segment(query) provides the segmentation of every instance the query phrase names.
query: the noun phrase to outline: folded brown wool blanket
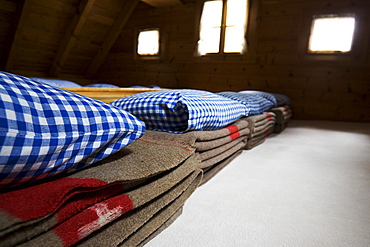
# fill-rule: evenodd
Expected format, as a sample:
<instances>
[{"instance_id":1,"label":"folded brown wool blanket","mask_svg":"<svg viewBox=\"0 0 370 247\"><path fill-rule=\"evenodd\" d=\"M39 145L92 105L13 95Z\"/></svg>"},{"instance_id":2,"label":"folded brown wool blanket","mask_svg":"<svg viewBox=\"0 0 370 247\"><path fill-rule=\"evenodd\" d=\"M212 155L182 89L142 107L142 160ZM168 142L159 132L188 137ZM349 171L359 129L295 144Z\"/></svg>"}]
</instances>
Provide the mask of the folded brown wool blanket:
<instances>
[{"instance_id":1,"label":"folded brown wool blanket","mask_svg":"<svg viewBox=\"0 0 370 247\"><path fill-rule=\"evenodd\" d=\"M203 178L201 183L200 186L206 183L225 167L233 160L242 153L242 150L238 150L230 156L229 156L225 159L215 164L214 165L203 169Z\"/></svg>"},{"instance_id":2,"label":"folded brown wool blanket","mask_svg":"<svg viewBox=\"0 0 370 247\"><path fill-rule=\"evenodd\" d=\"M270 128L270 126L275 124L275 114L271 112L264 112L264 113L247 117L246 119L249 123L250 133L249 137L252 137L260 135ZM266 135L270 133L265 133Z\"/></svg>"},{"instance_id":3,"label":"folded brown wool blanket","mask_svg":"<svg viewBox=\"0 0 370 247\"><path fill-rule=\"evenodd\" d=\"M267 136L268 135L262 134L260 135L259 135L249 139L245 148L247 150L249 150L261 144L266 140ZM268 133L272 133L270 132L265 132ZM271 129L270 131L272 131Z\"/></svg>"},{"instance_id":4,"label":"folded brown wool blanket","mask_svg":"<svg viewBox=\"0 0 370 247\"><path fill-rule=\"evenodd\" d=\"M248 136L250 132L247 121L243 118L237 121L233 124L221 129L212 131L192 131L181 134L177 134L165 132L153 131L147 131L148 136L155 138L174 141L182 142L196 147L196 153L201 161L199 167L203 169L210 167L233 155L235 153L245 148Z\"/></svg>"},{"instance_id":5,"label":"folded brown wool blanket","mask_svg":"<svg viewBox=\"0 0 370 247\"><path fill-rule=\"evenodd\" d=\"M149 223L149 220L155 221L158 220L155 215L160 211L164 209L174 201L180 195L185 194L187 195L182 197L181 204L175 210L180 207L195 189L198 185L202 175L201 169L198 169L176 184L169 190L157 197L131 211L121 214L117 210L119 207L111 205L104 201L94 206L93 210L87 209L82 213L95 213L100 217L95 217L94 221L90 221L88 225L83 224L79 221L74 220L75 216L70 219L61 225L57 226L58 228L64 225L63 230L63 234L66 238L61 238L59 231L50 231L18 246L29 246L33 247L44 246L66 246L66 239L67 237L71 241L67 242L68 247L71 243L77 229L84 229L78 233L83 234L87 233L92 234L82 239L83 241L77 242L77 246L115 246L128 238L132 238L136 241L141 242L154 231L159 228L162 223L159 218L160 224L156 227ZM172 177L164 176L163 179L167 180L178 181L177 177L174 173ZM150 193L149 189L158 190L158 188L149 187L144 190L140 190L146 194ZM167 218L171 217L172 212L165 212L163 217L167 216ZM136 197L143 197L143 195L136 194ZM80 216L78 219L84 221ZM68 223L74 222L73 225ZM160 187L163 182L161 180ZM78 224L77 228L74 224ZM129 246L136 246L134 245L126 245Z\"/></svg>"},{"instance_id":6,"label":"folded brown wool blanket","mask_svg":"<svg viewBox=\"0 0 370 247\"><path fill-rule=\"evenodd\" d=\"M92 235L77 245L80 246L115 246L119 245L124 246L136 246L145 241L164 224L183 206L185 202L195 190L197 188L202 177L202 173L200 169L198 169L172 189L158 198L144 206L133 211Z\"/></svg>"},{"instance_id":7,"label":"folded brown wool blanket","mask_svg":"<svg viewBox=\"0 0 370 247\"><path fill-rule=\"evenodd\" d=\"M273 131L273 133L279 134L280 133L284 130L285 130L288 125L288 122L281 124L275 124Z\"/></svg>"},{"instance_id":8,"label":"folded brown wool blanket","mask_svg":"<svg viewBox=\"0 0 370 247\"><path fill-rule=\"evenodd\" d=\"M275 124L275 114L273 113L266 112L264 113L259 115L247 117L248 122L249 121L251 129L251 133L249 138L248 139L245 149L249 150L261 144L266 140L267 136L273 132Z\"/></svg>"},{"instance_id":9,"label":"folded brown wool blanket","mask_svg":"<svg viewBox=\"0 0 370 247\"><path fill-rule=\"evenodd\" d=\"M271 108L269 111L274 113L276 117L276 122L277 124L281 124L286 122L291 119L292 114L292 110L291 110L290 106L281 106L283 107L279 107Z\"/></svg>"},{"instance_id":10,"label":"folded brown wool blanket","mask_svg":"<svg viewBox=\"0 0 370 247\"><path fill-rule=\"evenodd\" d=\"M244 137L243 139L235 140L238 142L233 142L231 147L222 150L222 152L220 152L212 157L206 160L202 160L200 164L200 168L204 169L212 166L223 160L232 155L236 152L240 150L243 150L246 145L246 140ZM200 153L199 157L201 155Z\"/></svg>"},{"instance_id":11,"label":"folded brown wool blanket","mask_svg":"<svg viewBox=\"0 0 370 247\"><path fill-rule=\"evenodd\" d=\"M246 145L245 149L248 150L249 150L263 143L272 132L273 134L273 132L275 125L271 123L272 124L268 125L267 126L263 133L260 134L252 137L253 138L248 139L247 145Z\"/></svg>"},{"instance_id":12,"label":"folded brown wool blanket","mask_svg":"<svg viewBox=\"0 0 370 247\"><path fill-rule=\"evenodd\" d=\"M178 210L164 223L156 230L149 236L139 244L138 243L137 247L141 247L148 243L149 241L153 239L158 235L165 229L171 225L182 213L183 209L183 207L182 207Z\"/></svg>"},{"instance_id":13,"label":"folded brown wool blanket","mask_svg":"<svg viewBox=\"0 0 370 247\"><path fill-rule=\"evenodd\" d=\"M190 131L185 133L179 134L170 133L166 132L154 131L146 131L146 134L151 137L165 140L182 142L192 146L196 148L196 152L199 152L213 149L219 147L232 141L240 137L245 137L250 133L250 129L248 127L248 122L245 118L241 118L232 124L226 127L217 130L209 131Z\"/></svg>"},{"instance_id":14,"label":"folded brown wool blanket","mask_svg":"<svg viewBox=\"0 0 370 247\"><path fill-rule=\"evenodd\" d=\"M290 107L291 106L281 106L283 107L278 107L270 109L270 111L274 113L276 116L276 122L274 128L273 133L281 133L287 126L292 116L292 111Z\"/></svg>"},{"instance_id":15,"label":"folded brown wool blanket","mask_svg":"<svg viewBox=\"0 0 370 247\"><path fill-rule=\"evenodd\" d=\"M55 242L63 242L65 247L77 242L108 222L111 216L117 217L142 205L162 194L174 186L185 177L197 169L199 161L194 155L195 148L183 143L155 139L144 136L118 152L95 165L67 176L28 187L0 194L0 246L12 246L25 241L45 232L54 232ZM99 218L99 224L92 223Z\"/></svg>"}]
</instances>

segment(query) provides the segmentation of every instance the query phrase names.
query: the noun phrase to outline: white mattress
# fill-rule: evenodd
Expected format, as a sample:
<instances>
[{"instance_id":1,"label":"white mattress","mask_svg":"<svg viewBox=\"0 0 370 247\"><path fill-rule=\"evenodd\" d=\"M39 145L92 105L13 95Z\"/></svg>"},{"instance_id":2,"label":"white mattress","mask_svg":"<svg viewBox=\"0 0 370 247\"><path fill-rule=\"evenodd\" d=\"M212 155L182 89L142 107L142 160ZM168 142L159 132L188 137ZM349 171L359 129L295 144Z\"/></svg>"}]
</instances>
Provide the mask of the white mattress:
<instances>
[{"instance_id":1,"label":"white mattress","mask_svg":"<svg viewBox=\"0 0 370 247\"><path fill-rule=\"evenodd\" d=\"M247 150L192 195L185 204L182 215L169 227L148 243L147 247L168 247L267 246L370 246L370 123L323 122L317 121L302 121L292 120L287 129L280 134L271 136L262 144L251 150Z\"/></svg>"}]
</instances>

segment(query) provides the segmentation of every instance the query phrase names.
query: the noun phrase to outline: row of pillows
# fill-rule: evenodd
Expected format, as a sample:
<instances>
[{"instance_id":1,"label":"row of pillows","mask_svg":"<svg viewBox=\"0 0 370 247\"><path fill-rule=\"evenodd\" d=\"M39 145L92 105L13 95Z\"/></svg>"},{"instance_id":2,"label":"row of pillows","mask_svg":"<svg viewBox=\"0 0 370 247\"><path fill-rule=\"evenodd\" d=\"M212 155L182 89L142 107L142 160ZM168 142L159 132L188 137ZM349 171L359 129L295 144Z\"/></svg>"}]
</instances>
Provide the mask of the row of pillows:
<instances>
[{"instance_id":1,"label":"row of pillows","mask_svg":"<svg viewBox=\"0 0 370 247\"><path fill-rule=\"evenodd\" d=\"M0 73L0 187L7 187L35 181L61 173L75 171L90 165L119 150L142 136L146 129L179 133L194 130L215 130L226 126L242 117L261 113L276 105L276 99L270 94L258 91L245 93L225 92L216 94L207 91L186 89L156 91L146 92L125 97L108 104L48 85L41 81L4 72Z\"/></svg>"},{"instance_id":2,"label":"row of pillows","mask_svg":"<svg viewBox=\"0 0 370 247\"><path fill-rule=\"evenodd\" d=\"M55 87L82 87L82 86L74 82L66 80L54 79L49 79L33 77L34 78L29 78L32 79L34 81L36 81L45 84ZM114 88L118 88L118 86L116 85L105 83L93 83L95 84L90 84L83 87L103 87Z\"/></svg>"},{"instance_id":3,"label":"row of pillows","mask_svg":"<svg viewBox=\"0 0 370 247\"><path fill-rule=\"evenodd\" d=\"M29 78L31 79L38 82L46 84L51 86L58 87L89 87L108 88L119 88L119 86L113 84L105 83L95 83L83 86L80 85L72 81L67 80L55 79L47 79L43 78L33 77L34 78ZM162 88L156 85L151 85L149 86L130 86L130 88Z\"/></svg>"},{"instance_id":4,"label":"row of pillows","mask_svg":"<svg viewBox=\"0 0 370 247\"><path fill-rule=\"evenodd\" d=\"M195 130L214 130L224 127L242 117L251 115L260 114L274 106L276 101L257 94L252 95L241 93L231 92L213 93L201 90L183 89L177 89L175 90L169 90L145 92L131 95L117 100L109 104L125 110L129 112L140 119L145 122L147 129L161 131L165 131L179 133Z\"/></svg>"}]
</instances>

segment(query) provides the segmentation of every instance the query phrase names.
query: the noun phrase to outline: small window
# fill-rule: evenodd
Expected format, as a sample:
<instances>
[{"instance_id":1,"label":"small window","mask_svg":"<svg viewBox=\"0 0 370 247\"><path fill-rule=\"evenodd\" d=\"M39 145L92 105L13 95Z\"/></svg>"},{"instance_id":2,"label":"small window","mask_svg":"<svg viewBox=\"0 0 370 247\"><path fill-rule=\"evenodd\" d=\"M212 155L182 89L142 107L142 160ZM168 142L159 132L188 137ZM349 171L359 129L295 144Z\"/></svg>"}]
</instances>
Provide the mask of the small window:
<instances>
[{"instance_id":1,"label":"small window","mask_svg":"<svg viewBox=\"0 0 370 247\"><path fill-rule=\"evenodd\" d=\"M198 55L231 53L242 54L246 51L246 41L245 37L248 15L248 0L215 0L213 1L205 1L203 7L200 23L200 31L197 51Z\"/></svg>"},{"instance_id":2,"label":"small window","mask_svg":"<svg viewBox=\"0 0 370 247\"><path fill-rule=\"evenodd\" d=\"M137 54L141 56L157 56L159 55L160 37L159 30L157 29L150 29L148 30L140 30L138 34L137 47Z\"/></svg>"},{"instance_id":3,"label":"small window","mask_svg":"<svg viewBox=\"0 0 370 247\"><path fill-rule=\"evenodd\" d=\"M315 16L312 22L308 51L312 53L347 53L351 51L354 32L355 26L355 16L341 16Z\"/></svg>"}]
</instances>

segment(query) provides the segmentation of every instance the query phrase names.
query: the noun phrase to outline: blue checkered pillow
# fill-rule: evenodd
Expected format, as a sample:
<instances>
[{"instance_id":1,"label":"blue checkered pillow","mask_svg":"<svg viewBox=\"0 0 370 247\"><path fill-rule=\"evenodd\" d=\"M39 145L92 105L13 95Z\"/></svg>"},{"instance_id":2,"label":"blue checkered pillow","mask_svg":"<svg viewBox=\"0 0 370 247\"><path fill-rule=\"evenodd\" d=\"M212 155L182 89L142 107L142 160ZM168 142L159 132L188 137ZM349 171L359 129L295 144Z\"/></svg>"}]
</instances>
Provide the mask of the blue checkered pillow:
<instances>
[{"instance_id":1,"label":"blue checkered pillow","mask_svg":"<svg viewBox=\"0 0 370 247\"><path fill-rule=\"evenodd\" d=\"M145 130L144 123L123 110L102 102L40 83L27 78L7 73L0 72L0 187L19 185L26 182L37 180L64 172L77 170L87 166L119 150L141 136Z\"/></svg>"},{"instance_id":2,"label":"blue checkered pillow","mask_svg":"<svg viewBox=\"0 0 370 247\"><path fill-rule=\"evenodd\" d=\"M256 115L260 114L274 106L276 102L276 99L274 103L274 101L261 96L261 95L257 93L255 94L250 93L226 92L222 92L218 93L218 94L229 98L237 101L241 103L246 106L247 110L247 115Z\"/></svg>"},{"instance_id":3,"label":"blue checkered pillow","mask_svg":"<svg viewBox=\"0 0 370 247\"><path fill-rule=\"evenodd\" d=\"M238 92L241 93L252 95L257 95L262 97L274 103L274 106L276 106L277 102L276 98L273 94L261 91L253 90L246 90Z\"/></svg>"},{"instance_id":4,"label":"blue checkered pillow","mask_svg":"<svg viewBox=\"0 0 370 247\"><path fill-rule=\"evenodd\" d=\"M76 83L71 81L55 79L50 79L38 78L34 77L36 78L29 78L31 79L38 82L46 84L51 86L58 87L80 87L82 86Z\"/></svg>"},{"instance_id":5,"label":"blue checkered pillow","mask_svg":"<svg viewBox=\"0 0 370 247\"><path fill-rule=\"evenodd\" d=\"M83 87L92 87L107 88L119 88L119 86L111 84L105 83L93 83L95 84L90 84Z\"/></svg>"},{"instance_id":6,"label":"blue checkered pillow","mask_svg":"<svg viewBox=\"0 0 370 247\"><path fill-rule=\"evenodd\" d=\"M145 92L128 96L110 103L115 106L120 107L136 116L145 122L147 129L179 133L191 130L214 130L225 126L245 115L246 109L241 103L213 93L199 90L183 89L177 90L169 90Z\"/></svg>"}]
</instances>

